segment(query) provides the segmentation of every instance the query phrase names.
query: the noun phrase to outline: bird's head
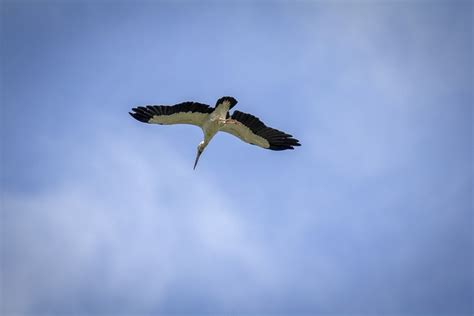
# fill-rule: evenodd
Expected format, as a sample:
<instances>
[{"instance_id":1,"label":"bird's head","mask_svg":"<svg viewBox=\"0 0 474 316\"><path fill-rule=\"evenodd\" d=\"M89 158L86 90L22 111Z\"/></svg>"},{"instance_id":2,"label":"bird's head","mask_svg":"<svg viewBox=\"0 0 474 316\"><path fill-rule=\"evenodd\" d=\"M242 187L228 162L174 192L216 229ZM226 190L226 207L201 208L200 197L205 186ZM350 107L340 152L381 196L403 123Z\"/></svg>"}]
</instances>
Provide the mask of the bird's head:
<instances>
[{"instance_id":1,"label":"bird's head","mask_svg":"<svg viewBox=\"0 0 474 316\"><path fill-rule=\"evenodd\" d=\"M228 102L229 104L229 109L230 109L235 106L238 102L235 98L228 96L224 96L217 100L216 104L216 108L219 104L225 103L223 102Z\"/></svg>"},{"instance_id":2,"label":"bird's head","mask_svg":"<svg viewBox=\"0 0 474 316\"><path fill-rule=\"evenodd\" d=\"M204 150L206 146L205 147L204 141L200 143L197 147L197 153L194 166L193 169L193 170L195 169L197 164L199 160L200 155L201 155Z\"/></svg>"}]
</instances>

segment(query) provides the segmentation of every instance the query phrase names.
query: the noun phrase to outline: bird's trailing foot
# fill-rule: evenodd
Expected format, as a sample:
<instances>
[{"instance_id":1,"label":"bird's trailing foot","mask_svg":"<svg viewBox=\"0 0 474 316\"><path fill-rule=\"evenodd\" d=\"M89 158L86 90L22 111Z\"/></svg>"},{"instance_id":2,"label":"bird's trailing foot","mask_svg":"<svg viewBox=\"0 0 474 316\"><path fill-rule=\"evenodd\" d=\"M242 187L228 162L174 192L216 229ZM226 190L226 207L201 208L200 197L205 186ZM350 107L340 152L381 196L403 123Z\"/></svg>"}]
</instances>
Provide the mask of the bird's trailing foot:
<instances>
[{"instance_id":1,"label":"bird's trailing foot","mask_svg":"<svg viewBox=\"0 0 474 316\"><path fill-rule=\"evenodd\" d=\"M238 122L234 120L229 118L230 119L221 119L219 120L222 125L231 124L238 124Z\"/></svg>"}]
</instances>

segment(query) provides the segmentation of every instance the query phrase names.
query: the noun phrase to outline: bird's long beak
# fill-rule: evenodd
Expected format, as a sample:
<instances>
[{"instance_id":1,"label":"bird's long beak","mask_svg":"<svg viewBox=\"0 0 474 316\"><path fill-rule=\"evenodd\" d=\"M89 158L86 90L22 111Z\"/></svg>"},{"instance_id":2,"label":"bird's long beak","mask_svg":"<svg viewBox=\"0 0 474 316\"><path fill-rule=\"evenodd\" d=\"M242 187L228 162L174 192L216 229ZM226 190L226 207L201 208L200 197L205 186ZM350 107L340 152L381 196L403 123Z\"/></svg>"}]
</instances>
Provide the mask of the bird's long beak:
<instances>
[{"instance_id":1,"label":"bird's long beak","mask_svg":"<svg viewBox=\"0 0 474 316\"><path fill-rule=\"evenodd\" d=\"M197 154L194 165L193 170L195 170L197 164L201 154L202 154L202 151L199 151L198 149Z\"/></svg>"}]
</instances>

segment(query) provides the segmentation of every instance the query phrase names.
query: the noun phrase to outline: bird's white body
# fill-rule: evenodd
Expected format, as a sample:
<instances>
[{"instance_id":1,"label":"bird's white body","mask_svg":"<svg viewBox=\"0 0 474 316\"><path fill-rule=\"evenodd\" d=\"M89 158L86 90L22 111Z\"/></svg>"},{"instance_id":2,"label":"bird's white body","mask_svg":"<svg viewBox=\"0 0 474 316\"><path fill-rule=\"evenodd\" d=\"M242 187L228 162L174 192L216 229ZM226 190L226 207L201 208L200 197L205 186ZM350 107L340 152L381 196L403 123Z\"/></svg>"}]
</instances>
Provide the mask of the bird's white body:
<instances>
[{"instance_id":1,"label":"bird's white body","mask_svg":"<svg viewBox=\"0 0 474 316\"><path fill-rule=\"evenodd\" d=\"M205 147L219 130L225 126L226 122L226 117L230 107L230 103L228 101L224 101L224 102L217 106L215 110L212 112L201 126L204 134L204 139L203 143Z\"/></svg>"},{"instance_id":2,"label":"bird's white body","mask_svg":"<svg viewBox=\"0 0 474 316\"><path fill-rule=\"evenodd\" d=\"M208 105L195 102L185 102L171 106L145 106L132 109L134 112L130 114L136 119L145 123L151 123L163 125L178 124L191 124L199 127L203 130L204 136L204 140L198 145L196 158L194 166L195 168L201 154L214 136L219 131L227 132L235 136L248 143L272 150L278 150L293 149L293 146L300 146L299 142L290 135L275 129L268 127L256 117L252 115L235 110L231 117L228 112L238 102L232 97L222 97L217 102L214 109Z\"/></svg>"}]
</instances>

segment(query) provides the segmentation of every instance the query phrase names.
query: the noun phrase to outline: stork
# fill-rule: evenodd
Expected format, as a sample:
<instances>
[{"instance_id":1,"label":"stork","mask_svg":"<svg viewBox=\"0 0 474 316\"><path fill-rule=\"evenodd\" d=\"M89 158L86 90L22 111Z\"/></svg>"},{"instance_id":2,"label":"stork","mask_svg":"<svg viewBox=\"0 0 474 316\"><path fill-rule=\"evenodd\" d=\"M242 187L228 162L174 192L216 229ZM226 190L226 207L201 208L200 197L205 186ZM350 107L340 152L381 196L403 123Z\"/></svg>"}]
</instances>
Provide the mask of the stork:
<instances>
[{"instance_id":1,"label":"stork","mask_svg":"<svg viewBox=\"0 0 474 316\"><path fill-rule=\"evenodd\" d=\"M229 133L239 138L243 141L263 148L278 151L290 149L293 150L295 146L300 146L300 142L291 135L267 126L258 118L252 115L236 110L230 116L229 111L238 103L234 97L226 96L218 99L214 108L206 104L188 101L169 106L163 105L152 105L140 106L133 108L129 114L137 120L145 123L165 125L180 124L189 124L197 126L203 130L204 136L204 140L199 143L193 169L195 169L199 159L204 150L217 132L221 131Z\"/></svg>"}]
</instances>

